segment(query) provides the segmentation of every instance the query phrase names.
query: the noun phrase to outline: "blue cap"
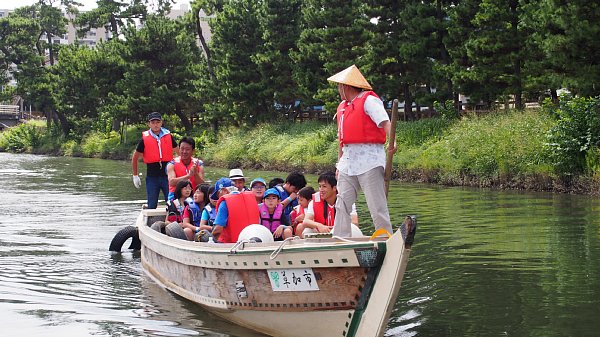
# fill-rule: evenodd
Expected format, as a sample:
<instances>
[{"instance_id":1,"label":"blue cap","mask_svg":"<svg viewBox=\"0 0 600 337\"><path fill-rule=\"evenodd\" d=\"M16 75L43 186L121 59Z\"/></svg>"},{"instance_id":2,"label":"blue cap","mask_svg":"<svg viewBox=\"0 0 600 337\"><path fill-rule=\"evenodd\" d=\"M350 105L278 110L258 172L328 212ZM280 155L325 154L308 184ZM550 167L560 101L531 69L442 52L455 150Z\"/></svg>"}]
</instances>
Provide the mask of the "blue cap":
<instances>
[{"instance_id":1,"label":"blue cap","mask_svg":"<svg viewBox=\"0 0 600 337\"><path fill-rule=\"evenodd\" d=\"M211 195L210 198L214 200L218 200L218 192L223 188L234 186L233 181L228 178L224 177L219 179L218 179L215 184L214 191Z\"/></svg>"},{"instance_id":2,"label":"blue cap","mask_svg":"<svg viewBox=\"0 0 600 337\"><path fill-rule=\"evenodd\" d=\"M282 199L281 198L280 194L278 190L274 188L270 188L265 191L263 198L265 198L270 195L274 195L277 196L278 199Z\"/></svg>"},{"instance_id":3,"label":"blue cap","mask_svg":"<svg viewBox=\"0 0 600 337\"><path fill-rule=\"evenodd\" d=\"M253 180L252 181L250 185L251 189L253 187L255 183L262 183L265 187L267 186L266 181L262 178L257 178Z\"/></svg>"}]
</instances>

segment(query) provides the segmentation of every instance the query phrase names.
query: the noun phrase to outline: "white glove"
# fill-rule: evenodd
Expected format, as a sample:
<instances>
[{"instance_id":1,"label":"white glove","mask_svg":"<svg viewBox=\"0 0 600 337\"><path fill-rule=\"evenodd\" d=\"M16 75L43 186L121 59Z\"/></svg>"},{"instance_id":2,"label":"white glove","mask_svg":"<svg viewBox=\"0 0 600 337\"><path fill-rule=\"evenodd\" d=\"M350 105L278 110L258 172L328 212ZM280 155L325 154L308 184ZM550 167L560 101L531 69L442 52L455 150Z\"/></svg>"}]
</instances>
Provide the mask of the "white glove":
<instances>
[{"instance_id":1,"label":"white glove","mask_svg":"<svg viewBox=\"0 0 600 337\"><path fill-rule=\"evenodd\" d=\"M139 176L137 175L133 175L132 177L133 179L133 183L134 185L138 190L141 186L141 180Z\"/></svg>"}]
</instances>

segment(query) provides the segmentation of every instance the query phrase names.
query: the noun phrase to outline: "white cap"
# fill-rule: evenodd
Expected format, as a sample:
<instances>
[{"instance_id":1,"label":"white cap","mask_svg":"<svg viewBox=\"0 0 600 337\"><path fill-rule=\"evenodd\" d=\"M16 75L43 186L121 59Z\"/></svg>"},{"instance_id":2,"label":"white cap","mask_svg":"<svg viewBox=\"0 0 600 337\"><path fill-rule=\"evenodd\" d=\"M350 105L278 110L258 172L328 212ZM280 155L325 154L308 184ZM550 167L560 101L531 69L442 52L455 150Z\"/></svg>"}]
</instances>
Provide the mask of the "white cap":
<instances>
[{"instance_id":1,"label":"white cap","mask_svg":"<svg viewBox=\"0 0 600 337\"><path fill-rule=\"evenodd\" d=\"M248 178L244 176L242 170L240 169L231 169L229 173L229 178L232 180L245 179Z\"/></svg>"}]
</instances>

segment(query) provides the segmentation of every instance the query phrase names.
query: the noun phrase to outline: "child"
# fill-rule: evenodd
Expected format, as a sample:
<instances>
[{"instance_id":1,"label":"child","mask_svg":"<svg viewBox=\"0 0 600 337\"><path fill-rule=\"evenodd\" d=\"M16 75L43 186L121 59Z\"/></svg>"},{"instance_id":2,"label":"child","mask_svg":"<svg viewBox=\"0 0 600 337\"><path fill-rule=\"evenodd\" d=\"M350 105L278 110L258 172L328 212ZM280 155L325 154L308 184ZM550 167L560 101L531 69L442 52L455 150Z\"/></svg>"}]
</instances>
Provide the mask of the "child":
<instances>
[{"instance_id":1,"label":"child","mask_svg":"<svg viewBox=\"0 0 600 337\"><path fill-rule=\"evenodd\" d=\"M202 228L200 224L201 220L201 214L206 204L208 204L208 192L209 186L206 184L202 184L196 186L193 196L193 201L188 204L184 211L183 216L183 224L184 232L189 240L193 240L194 234L198 232L202 229L210 229L206 226Z\"/></svg>"},{"instance_id":2,"label":"child","mask_svg":"<svg viewBox=\"0 0 600 337\"><path fill-rule=\"evenodd\" d=\"M218 200L209 197L209 203L206 204L202 212L200 223L200 229L206 229L212 232L212 228L216 215L216 205ZM214 186L210 186L207 193L208 196L212 195L214 191Z\"/></svg>"},{"instance_id":3,"label":"child","mask_svg":"<svg viewBox=\"0 0 600 337\"><path fill-rule=\"evenodd\" d=\"M274 188L270 188L264 193L263 203L259 205L259 210L262 224L270 230L275 240L280 241L290 237L292 237L292 229L288 219L284 214L284 207L279 202L280 196L278 191Z\"/></svg>"},{"instance_id":4,"label":"child","mask_svg":"<svg viewBox=\"0 0 600 337\"><path fill-rule=\"evenodd\" d=\"M175 198L172 200L167 201L167 214L165 222L169 223L174 222L183 223L183 213L188 203L188 199L192 191L191 181L187 180L183 180L177 183L174 194Z\"/></svg>"},{"instance_id":5,"label":"child","mask_svg":"<svg viewBox=\"0 0 600 337\"><path fill-rule=\"evenodd\" d=\"M294 208L290 215L293 228L296 235L301 235L304 228L302 224L303 220L304 220L305 212L312 198L312 196L315 192L314 188L307 186L298 191L298 201L299 205Z\"/></svg>"}]
</instances>

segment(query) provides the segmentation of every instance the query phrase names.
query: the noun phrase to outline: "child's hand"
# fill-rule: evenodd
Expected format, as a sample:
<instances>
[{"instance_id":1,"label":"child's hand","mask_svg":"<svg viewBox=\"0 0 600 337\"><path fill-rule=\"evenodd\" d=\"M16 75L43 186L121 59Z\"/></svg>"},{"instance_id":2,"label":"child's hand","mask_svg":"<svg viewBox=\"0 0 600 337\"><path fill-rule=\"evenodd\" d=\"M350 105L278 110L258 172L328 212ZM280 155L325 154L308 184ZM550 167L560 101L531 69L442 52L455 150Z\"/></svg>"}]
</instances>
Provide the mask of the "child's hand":
<instances>
[{"instance_id":1,"label":"child's hand","mask_svg":"<svg viewBox=\"0 0 600 337\"><path fill-rule=\"evenodd\" d=\"M320 233L328 233L330 232L330 228L327 226L320 224L317 227L317 231Z\"/></svg>"},{"instance_id":2,"label":"child's hand","mask_svg":"<svg viewBox=\"0 0 600 337\"><path fill-rule=\"evenodd\" d=\"M282 233L283 233L284 227L283 225L279 225L273 234L274 239L275 238L277 238L281 237Z\"/></svg>"}]
</instances>

